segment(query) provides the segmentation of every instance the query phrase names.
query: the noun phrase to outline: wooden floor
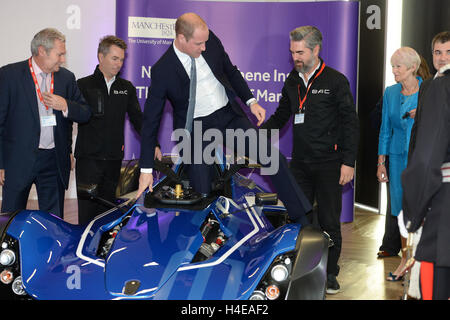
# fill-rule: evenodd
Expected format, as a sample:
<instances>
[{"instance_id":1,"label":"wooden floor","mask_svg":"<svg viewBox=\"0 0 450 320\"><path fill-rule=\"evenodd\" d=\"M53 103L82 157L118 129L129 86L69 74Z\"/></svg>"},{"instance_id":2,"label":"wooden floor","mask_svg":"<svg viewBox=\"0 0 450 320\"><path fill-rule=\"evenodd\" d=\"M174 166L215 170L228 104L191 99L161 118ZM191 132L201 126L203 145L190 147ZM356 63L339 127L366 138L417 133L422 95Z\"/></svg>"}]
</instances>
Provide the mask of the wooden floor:
<instances>
[{"instance_id":1,"label":"wooden floor","mask_svg":"<svg viewBox=\"0 0 450 320\"><path fill-rule=\"evenodd\" d=\"M385 280L388 274L396 269L401 260L400 256L381 259L377 259L377 253L381 244L384 233L385 220L385 216L357 209L355 213L355 220L351 223L343 223L341 226L343 240L341 256L339 262L340 268L340 272L337 278L342 291L335 295L327 295L327 300L400 300L403 294L403 287L401 282L390 282Z\"/></svg>"},{"instance_id":2,"label":"wooden floor","mask_svg":"<svg viewBox=\"0 0 450 320\"><path fill-rule=\"evenodd\" d=\"M381 259L377 259L376 257L384 232L385 216L357 209L355 213L355 220L350 223L343 223L341 227L343 240L342 251L339 263L340 267L340 273L337 278L341 286L341 290L338 294L325 296L327 300L400 300L403 293L403 287L401 282L389 282L384 280L390 271L394 271L400 261L400 256ZM77 224L77 200L65 200L65 220L70 223ZM37 201L31 200L28 206L29 209L37 209Z\"/></svg>"}]
</instances>

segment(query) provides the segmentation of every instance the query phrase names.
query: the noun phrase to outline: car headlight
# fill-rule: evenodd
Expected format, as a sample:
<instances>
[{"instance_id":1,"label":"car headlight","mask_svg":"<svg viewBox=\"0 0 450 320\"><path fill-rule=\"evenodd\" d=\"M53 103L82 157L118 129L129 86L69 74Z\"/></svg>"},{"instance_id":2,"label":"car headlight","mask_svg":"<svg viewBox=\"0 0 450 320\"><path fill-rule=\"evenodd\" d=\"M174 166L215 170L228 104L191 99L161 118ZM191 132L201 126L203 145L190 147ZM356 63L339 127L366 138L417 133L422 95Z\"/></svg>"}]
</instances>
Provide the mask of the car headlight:
<instances>
[{"instance_id":1,"label":"car headlight","mask_svg":"<svg viewBox=\"0 0 450 320\"><path fill-rule=\"evenodd\" d=\"M289 281L286 281L289 279L292 269L292 260L295 255L295 252L290 252L281 255L275 258L271 265L267 270L265 274L252 294L249 299L252 300L263 300L270 299L268 300L284 299L287 293L289 285Z\"/></svg>"},{"instance_id":2,"label":"car headlight","mask_svg":"<svg viewBox=\"0 0 450 320\"><path fill-rule=\"evenodd\" d=\"M289 271L286 265L284 264L278 264L271 268L271 278L277 282L281 282L285 281L288 277L289 275Z\"/></svg>"},{"instance_id":3,"label":"car headlight","mask_svg":"<svg viewBox=\"0 0 450 320\"><path fill-rule=\"evenodd\" d=\"M12 286L12 291L17 295L26 295L26 292L23 286L22 278L23 277L19 276L13 281Z\"/></svg>"},{"instance_id":4,"label":"car headlight","mask_svg":"<svg viewBox=\"0 0 450 320\"><path fill-rule=\"evenodd\" d=\"M277 300L280 295L280 290L277 285L273 285L275 284L268 286L265 291L265 293L266 297L270 300Z\"/></svg>"},{"instance_id":5,"label":"car headlight","mask_svg":"<svg viewBox=\"0 0 450 320\"><path fill-rule=\"evenodd\" d=\"M14 275L12 271L8 269L4 269L0 274L0 281L5 284L9 284L13 281L14 277Z\"/></svg>"},{"instance_id":6,"label":"car headlight","mask_svg":"<svg viewBox=\"0 0 450 320\"><path fill-rule=\"evenodd\" d=\"M9 266L13 264L16 260L16 258L15 254L12 250L8 249L4 249L0 254L0 264L2 264L4 266Z\"/></svg>"},{"instance_id":7,"label":"car headlight","mask_svg":"<svg viewBox=\"0 0 450 320\"><path fill-rule=\"evenodd\" d=\"M259 290L255 290L250 297L249 300L266 300L265 293Z\"/></svg>"}]
</instances>

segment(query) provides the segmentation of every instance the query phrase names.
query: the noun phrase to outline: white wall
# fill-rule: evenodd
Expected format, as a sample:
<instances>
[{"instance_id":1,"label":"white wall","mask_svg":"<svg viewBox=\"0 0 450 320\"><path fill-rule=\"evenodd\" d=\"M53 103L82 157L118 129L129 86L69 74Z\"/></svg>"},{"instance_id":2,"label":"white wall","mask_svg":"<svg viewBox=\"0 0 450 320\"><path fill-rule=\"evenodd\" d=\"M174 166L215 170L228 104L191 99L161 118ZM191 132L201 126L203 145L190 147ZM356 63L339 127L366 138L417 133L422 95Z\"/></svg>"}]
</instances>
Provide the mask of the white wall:
<instances>
[{"instance_id":1,"label":"white wall","mask_svg":"<svg viewBox=\"0 0 450 320\"><path fill-rule=\"evenodd\" d=\"M0 30L3 43L0 52L0 66L24 60L31 56L30 43L34 35L39 31L47 27L54 27L66 35L67 60L66 67L73 72L77 78L83 77L92 73L97 63L96 53L99 39L103 36L109 34L115 34L115 0L10 0L0 0ZM74 175L72 170L69 189L66 193L66 198L76 198L76 191ZM37 199L34 186L30 198Z\"/></svg>"}]
</instances>

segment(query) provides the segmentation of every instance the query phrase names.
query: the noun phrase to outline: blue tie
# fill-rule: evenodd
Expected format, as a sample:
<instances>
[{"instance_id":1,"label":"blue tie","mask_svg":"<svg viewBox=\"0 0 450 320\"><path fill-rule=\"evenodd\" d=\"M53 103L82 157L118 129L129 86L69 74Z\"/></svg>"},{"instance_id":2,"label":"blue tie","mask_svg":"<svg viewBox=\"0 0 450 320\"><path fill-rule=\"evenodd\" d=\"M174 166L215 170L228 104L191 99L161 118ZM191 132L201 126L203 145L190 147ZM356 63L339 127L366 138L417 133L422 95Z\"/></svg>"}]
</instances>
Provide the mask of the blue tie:
<instances>
[{"instance_id":1,"label":"blue tie","mask_svg":"<svg viewBox=\"0 0 450 320\"><path fill-rule=\"evenodd\" d=\"M196 90L197 81L196 76L196 70L195 59L191 57L191 64L190 79L189 100L188 108L185 127L190 133L192 129L193 118L195 106Z\"/></svg>"}]
</instances>

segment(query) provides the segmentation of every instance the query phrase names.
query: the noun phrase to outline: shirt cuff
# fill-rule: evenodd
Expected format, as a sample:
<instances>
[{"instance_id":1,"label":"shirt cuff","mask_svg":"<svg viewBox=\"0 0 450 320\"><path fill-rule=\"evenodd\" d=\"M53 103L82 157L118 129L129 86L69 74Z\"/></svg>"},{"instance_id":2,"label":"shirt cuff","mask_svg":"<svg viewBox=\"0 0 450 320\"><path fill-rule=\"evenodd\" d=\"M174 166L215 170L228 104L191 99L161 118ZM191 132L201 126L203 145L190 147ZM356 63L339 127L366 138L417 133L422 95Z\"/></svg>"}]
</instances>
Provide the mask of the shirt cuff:
<instances>
[{"instance_id":1,"label":"shirt cuff","mask_svg":"<svg viewBox=\"0 0 450 320\"><path fill-rule=\"evenodd\" d=\"M252 104L259 102L255 99L257 98L252 98L248 100L247 100L246 104L249 108Z\"/></svg>"},{"instance_id":2,"label":"shirt cuff","mask_svg":"<svg viewBox=\"0 0 450 320\"><path fill-rule=\"evenodd\" d=\"M141 168L140 171L142 173L151 173L153 172L152 168Z\"/></svg>"}]
</instances>

